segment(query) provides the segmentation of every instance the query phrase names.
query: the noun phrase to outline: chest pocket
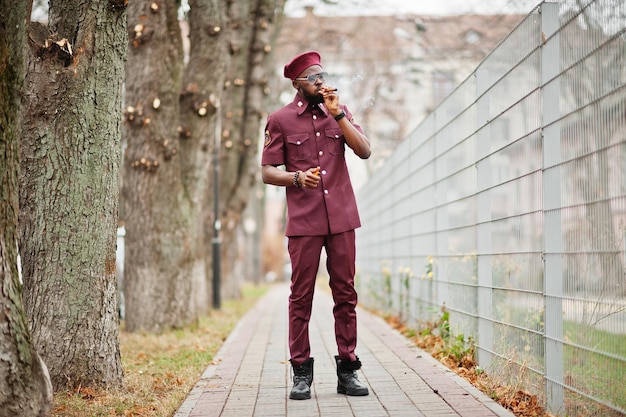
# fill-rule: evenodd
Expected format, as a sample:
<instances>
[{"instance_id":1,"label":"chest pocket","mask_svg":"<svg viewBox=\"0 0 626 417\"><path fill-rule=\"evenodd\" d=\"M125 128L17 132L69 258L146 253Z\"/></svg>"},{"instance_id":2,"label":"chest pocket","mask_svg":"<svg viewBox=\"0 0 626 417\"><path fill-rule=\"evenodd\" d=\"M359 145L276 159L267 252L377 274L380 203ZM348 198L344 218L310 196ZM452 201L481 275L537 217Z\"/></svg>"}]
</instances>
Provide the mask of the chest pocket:
<instances>
[{"instance_id":1,"label":"chest pocket","mask_svg":"<svg viewBox=\"0 0 626 417\"><path fill-rule=\"evenodd\" d=\"M314 143L310 139L308 133L300 133L287 136L287 158L295 160L303 160L312 158L314 151L313 147Z\"/></svg>"},{"instance_id":2,"label":"chest pocket","mask_svg":"<svg viewBox=\"0 0 626 417\"><path fill-rule=\"evenodd\" d=\"M343 155L345 151L345 146L343 134L340 128L334 128L330 129L325 129L325 140L328 152L332 155Z\"/></svg>"}]
</instances>

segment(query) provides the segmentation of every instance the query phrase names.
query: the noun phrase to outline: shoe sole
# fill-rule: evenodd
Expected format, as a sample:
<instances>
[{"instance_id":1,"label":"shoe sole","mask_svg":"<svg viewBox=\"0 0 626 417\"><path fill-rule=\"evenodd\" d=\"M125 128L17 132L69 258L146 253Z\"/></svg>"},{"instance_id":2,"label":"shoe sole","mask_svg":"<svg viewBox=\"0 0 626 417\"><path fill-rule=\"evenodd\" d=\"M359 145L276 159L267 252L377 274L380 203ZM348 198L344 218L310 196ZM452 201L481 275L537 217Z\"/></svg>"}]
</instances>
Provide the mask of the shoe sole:
<instances>
[{"instance_id":1,"label":"shoe sole","mask_svg":"<svg viewBox=\"0 0 626 417\"><path fill-rule=\"evenodd\" d=\"M338 386L337 389L337 393L340 394L344 394L350 396L365 396L369 395L369 390L367 389L360 390L356 391L352 391L348 392L344 387Z\"/></svg>"},{"instance_id":2,"label":"shoe sole","mask_svg":"<svg viewBox=\"0 0 626 417\"><path fill-rule=\"evenodd\" d=\"M303 394L301 395L290 395L290 397L289 398L293 400L302 400L311 399L311 395L309 394Z\"/></svg>"}]
</instances>

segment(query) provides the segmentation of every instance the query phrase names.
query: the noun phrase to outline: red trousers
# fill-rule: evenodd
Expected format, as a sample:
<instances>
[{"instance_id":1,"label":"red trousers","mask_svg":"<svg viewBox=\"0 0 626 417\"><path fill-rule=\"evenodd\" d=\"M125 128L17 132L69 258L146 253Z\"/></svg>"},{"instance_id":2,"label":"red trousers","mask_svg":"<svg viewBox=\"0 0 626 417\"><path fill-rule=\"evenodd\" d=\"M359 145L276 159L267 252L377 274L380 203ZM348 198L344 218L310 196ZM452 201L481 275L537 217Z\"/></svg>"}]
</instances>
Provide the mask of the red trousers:
<instances>
[{"instance_id":1,"label":"red trousers","mask_svg":"<svg viewBox=\"0 0 626 417\"><path fill-rule=\"evenodd\" d=\"M289 345L292 364L297 367L310 357L309 324L316 280L322 247L326 248L327 258L326 266L330 277L330 286L334 302L333 312L335 324L335 335L339 358L351 362L356 360L355 350L357 341L357 319L355 310L358 302L357 295L354 285L356 251L355 246L355 232L352 230L344 233L324 236L305 236L289 237L288 247L292 266L291 291L289 299Z\"/></svg>"}]
</instances>

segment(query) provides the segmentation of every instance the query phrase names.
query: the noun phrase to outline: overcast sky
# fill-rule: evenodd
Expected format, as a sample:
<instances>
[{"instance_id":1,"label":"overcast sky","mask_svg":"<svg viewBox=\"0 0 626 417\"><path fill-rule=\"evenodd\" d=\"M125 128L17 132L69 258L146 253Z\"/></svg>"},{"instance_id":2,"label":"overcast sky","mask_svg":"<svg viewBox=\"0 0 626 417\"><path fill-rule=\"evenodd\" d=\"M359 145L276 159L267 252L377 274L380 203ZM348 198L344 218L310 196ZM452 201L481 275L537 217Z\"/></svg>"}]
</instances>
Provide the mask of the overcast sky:
<instances>
[{"instance_id":1,"label":"overcast sky","mask_svg":"<svg viewBox=\"0 0 626 417\"><path fill-rule=\"evenodd\" d=\"M383 15L406 14L442 15L476 13L477 14L528 14L541 0L286 0L285 11L290 16L304 15L304 6L314 6L316 15Z\"/></svg>"}]
</instances>

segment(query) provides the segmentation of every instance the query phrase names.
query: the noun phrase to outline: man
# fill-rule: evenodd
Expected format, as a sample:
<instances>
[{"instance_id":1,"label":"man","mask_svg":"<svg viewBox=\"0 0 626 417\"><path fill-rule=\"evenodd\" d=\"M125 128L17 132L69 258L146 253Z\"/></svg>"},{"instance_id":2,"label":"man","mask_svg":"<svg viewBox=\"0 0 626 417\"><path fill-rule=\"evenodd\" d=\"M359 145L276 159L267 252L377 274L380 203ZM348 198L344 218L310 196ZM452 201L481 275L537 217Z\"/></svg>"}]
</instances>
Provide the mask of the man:
<instances>
[{"instance_id":1,"label":"man","mask_svg":"<svg viewBox=\"0 0 626 417\"><path fill-rule=\"evenodd\" d=\"M355 396L369 395L368 388L358 380L356 372L362 365L355 353L357 338L357 320L356 316L357 294L354 286L355 264L355 229L361 225L344 154L346 145L362 159L367 159L371 154L369 142L359 125L354 123L347 107L340 104L337 90L323 84L327 75L323 70L319 53L311 51L297 56L284 67L284 76L290 80L297 92L292 102L268 116L262 160L263 183L286 187L288 217L285 231L292 267L291 290L289 301L289 344L294 385L290 394L291 399L310 399L314 359L310 356L309 327L315 283L322 247L326 249L330 286L334 301L335 334L338 351L336 359L338 381L337 392ZM285 170L277 167L285 165Z\"/></svg>"}]
</instances>

